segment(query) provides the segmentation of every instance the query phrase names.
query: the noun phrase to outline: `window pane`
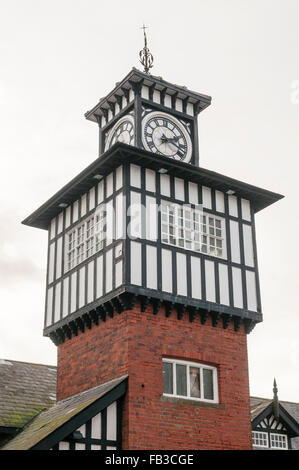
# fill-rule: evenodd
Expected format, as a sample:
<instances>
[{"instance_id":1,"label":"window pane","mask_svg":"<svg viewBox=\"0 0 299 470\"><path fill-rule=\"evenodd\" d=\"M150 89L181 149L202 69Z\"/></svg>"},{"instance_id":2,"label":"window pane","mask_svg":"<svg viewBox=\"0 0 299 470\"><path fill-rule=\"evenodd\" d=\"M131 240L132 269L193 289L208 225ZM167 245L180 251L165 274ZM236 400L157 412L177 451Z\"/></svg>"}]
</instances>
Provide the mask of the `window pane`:
<instances>
[{"instance_id":1,"label":"window pane","mask_svg":"<svg viewBox=\"0 0 299 470\"><path fill-rule=\"evenodd\" d=\"M210 369L203 369L204 392L204 398L207 399L213 400L214 399L213 382L213 371Z\"/></svg>"},{"instance_id":2,"label":"window pane","mask_svg":"<svg viewBox=\"0 0 299 470\"><path fill-rule=\"evenodd\" d=\"M163 393L172 394L173 394L173 367L172 363L164 362L163 363Z\"/></svg>"},{"instance_id":3,"label":"window pane","mask_svg":"<svg viewBox=\"0 0 299 470\"><path fill-rule=\"evenodd\" d=\"M186 396L187 396L187 384L186 365L176 364L176 379L177 391L177 395Z\"/></svg>"},{"instance_id":4,"label":"window pane","mask_svg":"<svg viewBox=\"0 0 299 470\"><path fill-rule=\"evenodd\" d=\"M267 433L253 431L252 434L252 442L254 446L267 447L268 447L268 437Z\"/></svg>"},{"instance_id":5,"label":"window pane","mask_svg":"<svg viewBox=\"0 0 299 470\"><path fill-rule=\"evenodd\" d=\"M200 369L196 367L191 367L190 365L190 396L193 397L200 398Z\"/></svg>"}]
</instances>

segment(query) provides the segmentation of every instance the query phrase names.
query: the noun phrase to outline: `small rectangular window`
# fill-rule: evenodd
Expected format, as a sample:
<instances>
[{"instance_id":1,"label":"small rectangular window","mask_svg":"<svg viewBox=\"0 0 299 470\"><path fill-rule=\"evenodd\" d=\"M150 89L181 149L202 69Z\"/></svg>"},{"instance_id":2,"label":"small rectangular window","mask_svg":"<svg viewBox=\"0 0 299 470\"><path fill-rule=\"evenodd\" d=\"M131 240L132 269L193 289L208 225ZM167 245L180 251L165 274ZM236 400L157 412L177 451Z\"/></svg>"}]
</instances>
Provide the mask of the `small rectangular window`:
<instances>
[{"instance_id":1,"label":"small rectangular window","mask_svg":"<svg viewBox=\"0 0 299 470\"><path fill-rule=\"evenodd\" d=\"M161 207L161 226L162 242L172 245L218 257L225 258L225 232L224 219L210 215L208 216L202 214L199 210L191 208L189 205L184 205L174 204L163 200Z\"/></svg>"},{"instance_id":2,"label":"small rectangular window","mask_svg":"<svg viewBox=\"0 0 299 470\"><path fill-rule=\"evenodd\" d=\"M270 447L273 449L287 450L288 448L288 446L287 435L282 434L270 433Z\"/></svg>"},{"instance_id":3,"label":"small rectangular window","mask_svg":"<svg viewBox=\"0 0 299 470\"><path fill-rule=\"evenodd\" d=\"M180 397L195 400L218 403L217 367L208 366L200 364L178 360L166 359L163 359L163 394L169 396Z\"/></svg>"},{"instance_id":4,"label":"small rectangular window","mask_svg":"<svg viewBox=\"0 0 299 470\"><path fill-rule=\"evenodd\" d=\"M66 269L69 270L76 266L97 252L103 249L106 236L106 210L104 204L95 214L82 223L76 226L67 234L66 251L66 258L67 262Z\"/></svg>"},{"instance_id":5,"label":"small rectangular window","mask_svg":"<svg viewBox=\"0 0 299 470\"><path fill-rule=\"evenodd\" d=\"M258 447L268 448L268 433L264 432L253 431L252 434L252 442L253 446Z\"/></svg>"}]
</instances>

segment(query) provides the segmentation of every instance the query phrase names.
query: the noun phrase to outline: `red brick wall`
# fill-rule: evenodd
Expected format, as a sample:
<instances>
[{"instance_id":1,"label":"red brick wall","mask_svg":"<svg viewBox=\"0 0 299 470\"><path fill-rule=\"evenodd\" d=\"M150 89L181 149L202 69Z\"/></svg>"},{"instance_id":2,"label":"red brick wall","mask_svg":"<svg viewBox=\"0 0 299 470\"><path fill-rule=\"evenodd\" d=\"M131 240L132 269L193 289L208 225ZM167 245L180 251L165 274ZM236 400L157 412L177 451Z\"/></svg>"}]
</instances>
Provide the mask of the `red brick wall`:
<instances>
[{"instance_id":1,"label":"red brick wall","mask_svg":"<svg viewBox=\"0 0 299 470\"><path fill-rule=\"evenodd\" d=\"M221 323L216 327L212 327L210 319L202 326L198 317L190 324L187 314L179 321L175 311L166 319L163 307L156 316L152 314L152 306L142 313L138 304L132 309L99 324L60 345L58 349L58 399L61 399L124 374L129 373L129 388L125 399L123 421L123 449L251 449L251 437L247 350L246 335L242 327L236 333L231 324L228 329L224 330ZM170 402L162 397L162 356L206 363L218 366L219 395L220 405L211 405L182 401Z\"/></svg>"}]
</instances>

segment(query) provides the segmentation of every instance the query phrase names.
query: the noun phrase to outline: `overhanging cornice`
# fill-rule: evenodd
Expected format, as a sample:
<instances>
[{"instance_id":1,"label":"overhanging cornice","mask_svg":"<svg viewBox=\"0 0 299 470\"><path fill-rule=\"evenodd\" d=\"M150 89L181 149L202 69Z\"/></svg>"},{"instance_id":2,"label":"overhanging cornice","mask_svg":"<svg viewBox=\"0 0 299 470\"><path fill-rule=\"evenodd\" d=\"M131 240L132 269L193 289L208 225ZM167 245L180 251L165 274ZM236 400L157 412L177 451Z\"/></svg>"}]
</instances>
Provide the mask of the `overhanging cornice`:
<instances>
[{"instance_id":1,"label":"overhanging cornice","mask_svg":"<svg viewBox=\"0 0 299 470\"><path fill-rule=\"evenodd\" d=\"M226 192L229 190L233 190L237 196L250 200L255 213L263 209L284 197L284 196L246 183L209 170L186 163L180 162L161 155L156 155L151 152L118 142L110 149L104 153L74 178L46 202L24 220L22 223L26 225L47 230L51 220L63 210L59 204L71 204L92 187L96 185L95 175L100 174L104 176L108 174L115 168L125 162L131 162L142 165L157 171L163 168L171 175L182 178L186 178L192 181L205 186L209 186L220 191Z\"/></svg>"}]
</instances>

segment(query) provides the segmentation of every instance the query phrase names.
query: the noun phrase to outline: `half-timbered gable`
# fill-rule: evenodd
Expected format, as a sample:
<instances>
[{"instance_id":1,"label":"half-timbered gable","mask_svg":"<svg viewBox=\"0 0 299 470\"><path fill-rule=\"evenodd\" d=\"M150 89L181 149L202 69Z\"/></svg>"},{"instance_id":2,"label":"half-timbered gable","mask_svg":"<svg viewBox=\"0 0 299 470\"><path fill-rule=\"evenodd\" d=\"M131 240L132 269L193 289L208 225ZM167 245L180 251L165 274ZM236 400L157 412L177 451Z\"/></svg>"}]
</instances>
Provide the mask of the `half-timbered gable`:
<instances>
[{"instance_id":1,"label":"half-timbered gable","mask_svg":"<svg viewBox=\"0 0 299 470\"><path fill-rule=\"evenodd\" d=\"M121 432L122 398L126 391L127 377L121 377L58 402L48 410L40 414L21 432L4 446L2 450L119 450L121 446Z\"/></svg>"},{"instance_id":2,"label":"half-timbered gable","mask_svg":"<svg viewBox=\"0 0 299 470\"><path fill-rule=\"evenodd\" d=\"M254 449L278 450L285 450L298 449L299 445L298 439L299 435L299 418L298 405L286 402L281 403L278 399L276 382L274 380L274 397L272 401L255 398L251 398L251 411L252 433L252 441Z\"/></svg>"},{"instance_id":3,"label":"half-timbered gable","mask_svg":"<svg viewBox=\"0 0 299 470\"><path fill-rule=\"evenodd\" d=\"M279 417L275 417L273 410L273 404L271 401L269 404L265 403L258 409L254 410L254 414L252 414L252 433L253 449L272 449L287 450L296 449L298 444L296 441L293 445L292 442L293 438L299 437L299 422L291 416L281 404L279 404ZM260 408L264 408L262 412Z\"/></svg>"}]
</instances>

